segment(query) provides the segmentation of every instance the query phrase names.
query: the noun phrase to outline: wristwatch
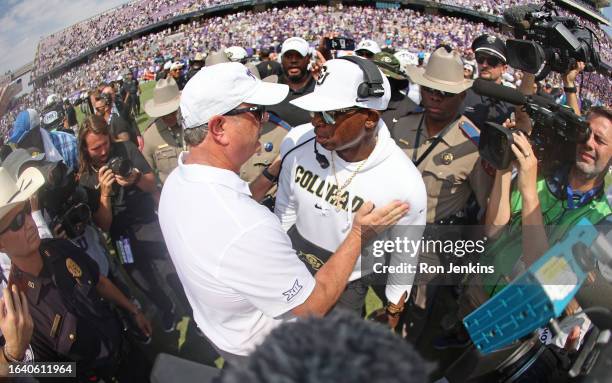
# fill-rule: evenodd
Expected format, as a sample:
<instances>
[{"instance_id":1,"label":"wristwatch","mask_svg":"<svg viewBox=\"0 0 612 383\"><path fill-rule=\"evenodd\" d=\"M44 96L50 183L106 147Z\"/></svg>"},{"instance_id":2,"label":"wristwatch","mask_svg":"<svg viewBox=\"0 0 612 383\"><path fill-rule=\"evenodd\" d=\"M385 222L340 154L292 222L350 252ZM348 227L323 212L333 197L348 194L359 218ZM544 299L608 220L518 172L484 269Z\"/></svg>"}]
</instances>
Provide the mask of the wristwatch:
<instances>
[{"instance_id":1,"label":"wristwatch","mask_svg":"<svg viewBox=\"0 0 612 383\"><path fill-rule=\"evenodd\" d=\"M264 177L265 177L270 181L273 183L275 183L278 181L278 177L271 174L268 170L268 167L270 166L266 166L263 171L262 173Z\"/></svg>"},{"instance_id":2,"label":"wristwatch","mask_svg":"<svg viewBox=\"0 0 612 383\"><path fill-rule=\"evenodd\" d=\"M563 87L564 92L567 93L577 93L577 89L574 85L574 87Z\"/></svg>"}]
</instances>

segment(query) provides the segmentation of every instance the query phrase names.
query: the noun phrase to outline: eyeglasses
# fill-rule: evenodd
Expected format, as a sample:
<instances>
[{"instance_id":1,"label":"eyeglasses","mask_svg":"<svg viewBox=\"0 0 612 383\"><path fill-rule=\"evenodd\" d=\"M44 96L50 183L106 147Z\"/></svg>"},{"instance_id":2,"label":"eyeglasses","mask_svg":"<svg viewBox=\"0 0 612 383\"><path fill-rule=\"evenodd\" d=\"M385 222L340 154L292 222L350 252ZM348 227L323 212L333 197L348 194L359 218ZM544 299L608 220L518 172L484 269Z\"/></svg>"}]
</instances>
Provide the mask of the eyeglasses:
<instances>
[{"instance_id":1,"label":"eyeglasses","mask_svg":"<svg viewBox=\"0 0 612 383\"><path fill-rule=\"evenodd\" d=\"M351 112L359 110L361 108L353 107L351 108L346 108L330 111L314 112L310 112L311 119L317 115L324 120L325 123L329 125L335 125L337 120L341 115L347 114Z\"/></svg>"},{"instance_id":2,"label":"eyeglasses","mask_svg":"<svg viewBox=\"0 0 612 383\"><path fill-rule=\"evenodd\" d=\"M498 58L493 56L481 55L476 55L475 59L478 64L482 64L486 61L489 66L495 67L499 65L505 63L500 59Z\"/></svg>"},{"instance_id":3,"label":"eyeglasses","mask_svg":"<svg viewBox=\"0 0 612 383\"><path fill-rule=\"evenodd\" d=\"M24 207L13 219L5 229L0 232L0 236L4 234L10 230L16 232L20 230L23 226L25 222L26 215L30 213L30 204L26 203Z\"/></svg>"},{"instance_id":4,"label":"eyeglasses","mask_svg":"<svg viewBox=\"0 0 612 383\"><path fill-rule=\"evenodd\" d=\"M267 114L265 110L265 106L257 105L253 106L244 108L236 108L224 114L227 116L232 116L241 114L246 113L251 113L258 122L264 122L267 118Z\"/></svg>"},{"instance_id":5,"label":"eyeglasses","mask_svg":"<svg viewBox=\"0 0 612 383\"><path fill-rule=\"evenodd\" d=\"M446 98L449 98L454 96L457 94L453 93L447 92L434 89L424 86L421 85L421 89L426 92L430 93L430 94Z\"/></svg>"}]
</instances>

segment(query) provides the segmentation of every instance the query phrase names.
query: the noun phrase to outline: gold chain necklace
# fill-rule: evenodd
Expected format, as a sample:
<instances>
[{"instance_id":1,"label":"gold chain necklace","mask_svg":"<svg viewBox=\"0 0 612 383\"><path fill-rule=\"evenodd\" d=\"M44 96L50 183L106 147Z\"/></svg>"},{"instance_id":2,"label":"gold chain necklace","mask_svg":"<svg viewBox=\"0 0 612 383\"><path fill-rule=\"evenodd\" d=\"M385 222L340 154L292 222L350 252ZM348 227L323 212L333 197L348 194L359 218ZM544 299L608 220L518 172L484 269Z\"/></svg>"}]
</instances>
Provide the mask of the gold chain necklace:
<instances>
[{"instance_id":1,"label":"gold chain necklace","mask_svg":"<svg viewBox=\"0 0 612 383\"><path fill-rule=\"evenodd\" d=\"M342 205L345 204L348 196L341 197L342 193L349 185L352 181L354 177L358 174L365 163L367 158L361 161L357 166L357 167L341 187L339 183L337 176L334 159L334 152L331 152L331 162L335 180L338 188L335 192L330 199L331 204L335 207L336 211L340 211L342 209Z\"/></svg>"}]
</instances>

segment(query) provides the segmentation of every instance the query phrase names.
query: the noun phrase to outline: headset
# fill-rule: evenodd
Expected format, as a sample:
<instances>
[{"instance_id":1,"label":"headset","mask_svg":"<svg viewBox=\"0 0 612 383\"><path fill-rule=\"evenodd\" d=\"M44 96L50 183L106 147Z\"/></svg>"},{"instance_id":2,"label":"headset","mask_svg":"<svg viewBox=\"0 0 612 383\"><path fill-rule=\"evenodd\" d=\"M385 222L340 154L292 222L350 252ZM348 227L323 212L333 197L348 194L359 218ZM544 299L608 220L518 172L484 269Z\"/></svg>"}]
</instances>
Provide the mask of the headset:
<instances>
[{"instance_id":1,"label":"headset","mask_svg":"<svg viewBox=\"0 0 612 383\"><path fill-rule=\"evenodd\" d=\"M365 81L358 86L357 94L359 98L363 99L364 98L374 97L379 98L384 96L385 91L383 85L383 78L381 73L376 64L369 60L354 56L345 56L339 59L341 59L349 61L359 66L363 73Z\"/></svg>"}]
</instances>

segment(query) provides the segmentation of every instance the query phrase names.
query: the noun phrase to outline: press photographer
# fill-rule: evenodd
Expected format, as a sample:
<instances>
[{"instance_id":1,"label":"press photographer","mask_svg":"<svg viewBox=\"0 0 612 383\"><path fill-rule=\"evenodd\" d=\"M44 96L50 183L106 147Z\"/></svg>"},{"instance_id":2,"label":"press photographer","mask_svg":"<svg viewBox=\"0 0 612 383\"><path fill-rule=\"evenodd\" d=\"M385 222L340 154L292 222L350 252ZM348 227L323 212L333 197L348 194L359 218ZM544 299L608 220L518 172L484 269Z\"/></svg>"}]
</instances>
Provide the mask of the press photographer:
<instances>
[{"instance_id":1,"label":"press photographer","mask_svg":"<svg viewBox=\"0 0 612 383\"><path fill-rule=\"evenodd\" d=\"M26 168L16 182L3 166L0 171L2 188L0 230L0 250L8 255L12 264L8 282L12 286L15 297L22 291L22 300L27 300L34 326L31 342L35 360L41 362L77 362L76 373L80 381L93 381L101 377L107 381L113 381L115 376L120 376L128 381L139 381L148 375L146 369L138 355L125 358L126 343L116 314L108 304L112 303L131 314L138 325L145 334L150 335L151 325L139 308L127 299L110 280L100 274L98 266L83 251L67 240L57 239L40 239L35 222L30 214L30 202L28 201L45 182L45 178L39 170L33 167ZM5 351L5 358L13 363L21 363L19 353L8 356ZM22 307L16 306L17 313Z\"/></svg>"},{"instance_id":2,"label":"press photographer","mask_svg":"<svg viewBox=\"0 0 612 383\"><path fill-rule=\"evenodd\" d=\"M167 257L166 245L161 241L162 236L155 210L158 193L155 177L146 161L135 145L129 141L112 143L107 123L100 116L92 116L86 119L79 132L80 170L79 169L80 183L87 191L94 222L104 231L108 231L118 254L126 270L135 283L156 306L161 314L162 325L165 331L172 331L175 324L174 305L158 281L160 274L155 263L161 263L164 268L170 270L172 266Z\"/></svg>"}]
</instances>

